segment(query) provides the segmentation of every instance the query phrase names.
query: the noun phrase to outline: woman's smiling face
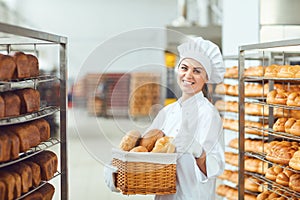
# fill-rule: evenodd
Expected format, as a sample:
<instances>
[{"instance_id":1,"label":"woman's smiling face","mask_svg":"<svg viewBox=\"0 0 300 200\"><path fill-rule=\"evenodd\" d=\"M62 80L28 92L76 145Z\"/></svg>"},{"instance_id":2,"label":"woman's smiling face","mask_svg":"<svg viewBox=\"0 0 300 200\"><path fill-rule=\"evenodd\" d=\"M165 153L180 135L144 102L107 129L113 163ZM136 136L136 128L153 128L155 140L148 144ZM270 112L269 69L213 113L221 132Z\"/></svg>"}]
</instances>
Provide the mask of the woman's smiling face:
<instances>
[{"instance_id":1,"label":"woman's smiling face","mask_svg":"<svg viewBox=\"0 0 300 200\"><path fill-rule=\"evenodd\" d=\"M182 91L183 95L184 96L189 97L201 91L204 85L207 81L207 75L205 70L203 66L197 61L193 59L189 58L184 58L181 62L178 67L178 72L177 81Z\"/></svg>"}]
</instances>

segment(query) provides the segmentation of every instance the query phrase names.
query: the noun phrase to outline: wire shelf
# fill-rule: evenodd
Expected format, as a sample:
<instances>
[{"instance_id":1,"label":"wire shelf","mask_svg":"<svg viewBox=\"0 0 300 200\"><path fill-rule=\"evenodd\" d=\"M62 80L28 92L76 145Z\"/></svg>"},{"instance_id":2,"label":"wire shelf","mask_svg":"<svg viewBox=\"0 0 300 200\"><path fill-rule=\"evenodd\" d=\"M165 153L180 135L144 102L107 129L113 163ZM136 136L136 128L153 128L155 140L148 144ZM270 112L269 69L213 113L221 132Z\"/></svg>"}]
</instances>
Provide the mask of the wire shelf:
<instances>
[{"instance_id":1,"label":"wire shelf","mask_svg":"<svg viewBox=\"0 0 300 200\"><path fill-rule=\"evenodd\" d=\"M285 165L281 165L270 161L266 159L266 155L265 154L261 154L250 152L245 152L245 155L251 157L256 158L262 161L269 163L269 164L278 166L284 169L284 168L288 167ZM298 170L292 169L294 168L289 168L289 170L294 172L295 173L300 173L300 171Z\"/></svg>"},{"instance_id":2,"label":"wire shelf","mask_svg":"<svg viewBox=\"0 0 300 200\"><path fill-rule=\"evenodd\" d=\"M267 134L272 135L276 137L284 138L285 139L299 141L300 143L300 136L298 136L290 134L283 132L277 132L270 128L261 128L248 126L244 126L247 128L262 132Z\"/></svg>"},{"instance_id":3,"label":"wire shelf","mask_svg":"<svg viewBox=\"0 0 300 200\"><path fill-rule=\"evenodd\" d=\"M49 82L53 81L57 81L60 79L54 75L42 75L37 77L32 78L20 79L15 79L8 81L0 81L0 92L4 92L9 91L26 88L35 88L41 83Z\"/></svg>"},{"instance_id":4,"label":"wire shelf","mask_svg":"<svg viewBox=\"0 0 300 200\"><path fill-rule=\"evenodd\" d=\"M253 76L246 76L248 77L244 77L244 80L249 82L254 81L266 81L271 80L280 82L284 81L285 82L299 82L300 80L300 78L283 78L271 77L267 77L261 76L263 77Z\"/></svg>"},{"instance_id":5,"label":"wire shelf","mask_svg":"<svg viewBox=\"0 0 300 200\"><path fill-rule=\"evenodd\" d=\"M0 163L0 168L1 168L17 163L21 161L29 158L39 153L56 145L60 143L60 141L56 138L50 138L48 141L40 143L40 144L23 153L21 153L19 158L15 160L10 161L2 163Z\"/></svg>"},{"instance_id":6,"label":"wire shelf","mask_svg":"<svg viewBox=\"0 0 300 200\"><path fill-rule=\"evenodd\" d=\"M60 110L59 107L55 106L47 106L49 107L44 107L40 108L40 111L35 112L22 115L14 117L8 117L0 119L0 126L16 124L22 123L37 119L42 118L46 116L52 115Z\"/></svg>"},{"instance_id":7,"label":"wire shelf","mask_svg":"<svg viewBox=\"0 0 300 200\"><path fill-rule=\"evenodd\" d=\"M300 198L300 194L297 192L285 186L279 184L274 181L267 179L265 176L251 172L245 172L245 174L249 175L259 180L269 184L272 185L272 189L268 187L264 186L264 184L261 184L254 181L251 181L259 185L261 185L268 190L273 192L288 199L291 198L283 194L278 193L275 189L279 189L280 190L286 194L289 194L290 196Z\"/></svg>"},{"instance_id":8,"label":"wire shelf","mask_svg":"<svg viewBox=\"0 0 300 200\"><path fill-rule=\"evenodd\" d=\"M292 110L300 110L300 107L294 106L290 106L278 104L269 104L264 102L260 102L256 101L257 102L244 102L247 103L251 103L255 104L264 105L277 108L282 108Z\"/></svg>"},{"instance_id":9,"label":"wire shelf","mask_svg":"<svg viewBox=\"0 0 300 200\"><path fill-rule=\"evenodd\" d=\"M60 172L56 172L52 178L48 181L42 181L39 186L35 187L28 192L21 196L15 199L15 200L19 200L24 198L32 193L36 191L42 187L47 183L55 178L60 175L62 174Z\"/></svg>"}]
</instances>

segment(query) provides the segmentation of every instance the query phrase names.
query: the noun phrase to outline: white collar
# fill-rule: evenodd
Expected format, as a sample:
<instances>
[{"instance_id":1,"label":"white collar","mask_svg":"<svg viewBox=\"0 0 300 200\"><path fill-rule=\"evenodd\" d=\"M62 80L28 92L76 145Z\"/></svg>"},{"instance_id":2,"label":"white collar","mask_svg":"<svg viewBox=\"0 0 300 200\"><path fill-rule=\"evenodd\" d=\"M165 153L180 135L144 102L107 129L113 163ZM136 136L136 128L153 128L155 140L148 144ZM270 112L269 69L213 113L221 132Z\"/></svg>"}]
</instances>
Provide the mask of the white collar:
<instances>
[{"instance_id":1,"label":"white collar","mask_svg":"<svg viewBox=\"0 0 300 200\"><path fill-rule=\"evenodd\" d=\"M193 101L198 101L199 104L199 100L201 103L204 99L205 101L205 99L204 95L202 91L201 91L197 93L183 102L182 101L182 97L179 98L177 102L179 103L180 107L193 103Z\"/></svg>"}]
</instances>

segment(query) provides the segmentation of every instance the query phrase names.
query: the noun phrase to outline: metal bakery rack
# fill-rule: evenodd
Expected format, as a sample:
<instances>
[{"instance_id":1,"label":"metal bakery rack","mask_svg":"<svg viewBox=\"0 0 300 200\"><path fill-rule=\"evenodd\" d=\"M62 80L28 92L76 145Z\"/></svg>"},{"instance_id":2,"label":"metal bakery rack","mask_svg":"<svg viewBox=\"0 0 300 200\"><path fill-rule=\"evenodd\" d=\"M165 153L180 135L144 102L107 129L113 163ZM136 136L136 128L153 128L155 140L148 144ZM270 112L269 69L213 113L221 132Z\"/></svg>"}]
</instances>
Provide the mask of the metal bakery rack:
<instances>
[{"instance_id":1,"label":"metal bakery rack","mask_svg":"<svg viewBox=\"0 0 300 200\"><path fill-rule=\"evenodd\" d=\"M8 117L0 119L0 126L12 125L29 121L49 116L58 117L58 130L55 137L51 137L48 141L40 143L38 146L32 148L26 152L21 153L18 159L11 161L0 163L0 168L11 165L26 159L54 146L59 145L58 167L58 171L53 178L60 177L60 183L59 190L55 184L56 192L60 191L60 199L67 200L68 198L68 178L67 155L66 115L66 100L67 60L67 38L62 36L12 25L0 23L0 52L6 54L16 51L32 52L34 54L39 58L39 53L49 49L52 54L55 50L55 56L51 57L58 67L58 71L57 75L41 75L37 77L19 80L14 80L7 82L0 82L0 92L9 91L30 87L35 89L42 84L46 84L49 82L57 82L56 86L58 95L58 101L52 105L42 105L47 103L43 102L39 111L15 117ZM17 199L21 199L43 186L47 181L43 181L39 186L34 188ZM54 90L54 88L50 88L50 90Z\"/></svg>"},{"instance_id":2,"label":"metal bakery rack","mask_svg":"<svg viewBox=\"0 0 300 200\"><path fill-rule=\"evenodd\" d=\"M260 77L246 77L244 73L248 66L246 62L250 54L258 54L263 55L262 66L266 66L274 64L283 65L296 65L291 63L293 62L298 64L300 59L300 39L289 40L263 43L240 46L239 49L239 69L238 73L239 91L239 145L239 178L238 191L239 199L244 199L245 186L244 184L245 174L255 178L266 184L256 183L259 185L264 187L264 189L277 193L279 191L283 191L279 194L286 198L295 197L300 198L299 193L294 191L290 188L279 184L266 178L264 175L245 171L245 156L258 159L264 163L267 163L268 167L276 165L282 168L287 167L284 165L272 162L266 158L266 152L258 153L245 151L245 128L252 129L261 132L263 136L262 138L270 142L275 139L284 141L288 140L289 141L300 142L300 136L297 136L283 132L278 132L273 130L274 119L279 116L275 116L274 110L278 108L290 111L299 111L300 107L281 105L268 104L265 99L259 100L255 99L251 100L251 103L269 107L268 108L269 113L266 124L269 128L263 127L262 128L256 127L247 127L245 123L245 104L248 100L245 96L245 84L251 82L259 82L263 84L268 83L269 85L269 89L266 93L274 89L275 83L289 86L295 84L299 85L300 79L298 78L269 78L264 76ZM289 169L299 175L300 171L293 169Z\"/></svg>"}]
</instances>

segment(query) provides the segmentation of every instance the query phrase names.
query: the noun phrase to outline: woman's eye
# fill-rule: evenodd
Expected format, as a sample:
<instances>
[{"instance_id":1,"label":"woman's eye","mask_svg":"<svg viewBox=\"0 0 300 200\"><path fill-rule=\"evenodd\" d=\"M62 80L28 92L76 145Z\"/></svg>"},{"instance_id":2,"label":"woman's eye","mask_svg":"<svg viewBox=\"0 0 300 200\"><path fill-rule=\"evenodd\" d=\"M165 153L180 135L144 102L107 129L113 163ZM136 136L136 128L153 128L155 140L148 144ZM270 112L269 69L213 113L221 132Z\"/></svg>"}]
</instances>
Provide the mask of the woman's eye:
<instances>
[{"instance_id":1,"label":"woman's eye","mask_svg":"<svg viewBox=\"0 0 300 200\"><path fill-rule=\"evenodd\" d=\"M182 65L180 69L183 71L187 70L187 67L183 66Z\"/></svg>"},{"instance_id":2,"label":"woman's eye","mask_svg":"<svg viewBox=\"0 0 300 200\"><path fill-rule=\"evenodd\" d=\"M194 74L201 74L201 70L197 70L199 69L195 70L194 69Z\"/></svg>"}]
</instances>

